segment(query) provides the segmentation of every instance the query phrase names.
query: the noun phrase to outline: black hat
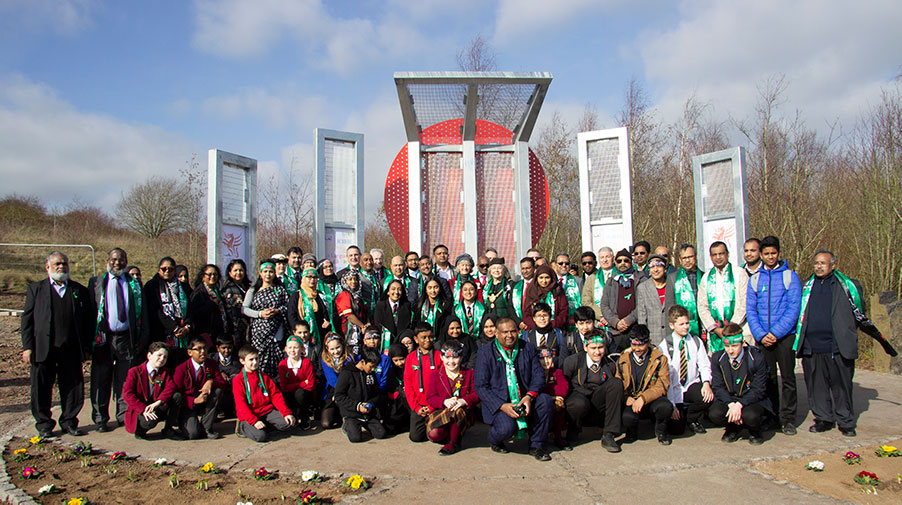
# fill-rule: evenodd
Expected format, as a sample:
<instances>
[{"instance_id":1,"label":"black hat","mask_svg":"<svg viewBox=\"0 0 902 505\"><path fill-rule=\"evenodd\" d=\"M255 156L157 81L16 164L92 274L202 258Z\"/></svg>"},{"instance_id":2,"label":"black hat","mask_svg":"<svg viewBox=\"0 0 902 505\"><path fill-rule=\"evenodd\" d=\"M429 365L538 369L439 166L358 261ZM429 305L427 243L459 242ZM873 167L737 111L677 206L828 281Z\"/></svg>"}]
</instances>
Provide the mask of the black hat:
<instances>
[{"instance_id":1,"label":"black hat","mask_svg":"<svg viewBox=\"0 0 902 505\"><path fill-rule=\"evenodd\" d=\"M628 250L628 249L624 248L617 252L615 256L615 260L622 256L624 256L632 260L632 256Z\"/></svg>"}]
</instances>

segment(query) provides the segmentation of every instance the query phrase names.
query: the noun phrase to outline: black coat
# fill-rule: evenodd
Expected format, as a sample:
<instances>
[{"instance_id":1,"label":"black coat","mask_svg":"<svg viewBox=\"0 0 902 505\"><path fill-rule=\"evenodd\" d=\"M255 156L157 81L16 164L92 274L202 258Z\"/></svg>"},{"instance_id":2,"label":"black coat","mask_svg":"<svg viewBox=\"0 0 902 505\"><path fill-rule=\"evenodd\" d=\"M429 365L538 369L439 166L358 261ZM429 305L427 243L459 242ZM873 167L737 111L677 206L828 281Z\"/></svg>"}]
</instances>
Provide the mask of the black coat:
<instances>
[{"instance_id":1,"label":"black coat","mask_svg":"<svg viewBox=\"0 0 902 505\"><path fill-rule=\"evenodd\" d=\"M391 343L400 343L400 335L403 330L413 328L413 316L410 305L403 296L399 301L397 319L397 323L392 315L390 301L387 299L380 300L376 305L374 312L374 322L382 328L388 330L391 335Z\"/></svg>"},{"instance_id":2,"label":"black coat","mask_svg":"<svg viewBox=\"0 0 902 505\"><path fill-rule=\"evenodd\" d=\"M562 370L565 377L568 381L570 385L570 393L576 392L588 397L592 396L594 389L594 384L587 385L585 382L588 375L588 365L585 351L582 351L578 353L569 355L563 362ZM601 371L605 381L616 378L617 362L613 357L606 354L601 361Z\"/></svg>"},{"instance_id":3,"label":"black coat","mask_svg":"<svg viewBox=\"0 0 902 505\"><path fill-rule=\"evenodd\" d=\"M857 323L852 310L851 302L841 282L833 275L834 282L832 292L831 320L833 331L833 335L842 357L851 360L858 359L858 336ZM801 357L804 347L804 341L807 330L810 303L805 310L803 322L798 337L797 355ZM857 280L851 279L863 303L864 303L863 289Z\"/></svg>"},{"instance_id":4,"label":"black coat","mask_svg":"<svg viewBox=\"0 0 902 505\"><path fill-rule=\"evenodd\" d=\"M224 323L219 307L210 297L206 288L202 286L198 286L190 296L188 307L188 311L191 315L192 335L199 335L210 334L214 345L218 337L226 335L231 335L231 325L229 315L229 310L225 308L226 316ZM221 300L223 304L226 302Z\"/></svg>"},{"instance_id":5,"label":"black coat","mask_svg":"<svg viewBox=\"0 0 902 505\"><path fill-rule=\"evenodd\" d=\"M293 334L295 325L302 320L298 307L300 296L300 290L291 295L288 301L287 310L287 317L288 323L287 334ZM315 320L320 336L320 343L323 341L322 337L330 330L322 328L322 324L326 319L328 315L327 309L319 293L316 298L316 303L318 307L315 313ZM313 332L313 327L310 331Z\"/></svg>"},{"instance_id":6,"label":"black coat","mask_svg":"<svg viewBox=\"0 0 902 505\"><path fill-rule=\"evenodd\" d=\"M140 314L136 314L136 304L131 290L128 290L129 302L129 335L133 351L138 358L142 355L142 351L146 349L150 342L150 336L147 305L148 304L142 290L141 298L142 309ZM106 314L106 307L99 307L102 295L106 290L109 282L109 274L105 274L101 276L96 276L89 279L88 289L92 296L93 310L95 319L98 311L103 310ZM125 272L126 279L130 279L129 275Z\"/></svg>"},{"instance_id":7,"label":"black coat","mask_svg":"<svg viewBox=\"0 0 902 505\"><path fill-rule=\"evenodd\" d=\"M722 350L714 353L711 359L712 378L711 385L716 399L726 404L737 401L744 406L759 403L768 411L773 413L773 409L766 393L766 387L768 371L767 365L762 351L755 347L745 346L742 361L738 370L733 370L726 352Z\"/></svg>"},{"instance_id":8,"label":"black coat","mask_svg":"<svg viewBox=\"0 0 902 505\"><path fill-rule=\"evenodd\" d=\"M52 345L51 334L52 319L51 296L57 296L53 293L54 289L50 284L49 278L29 284L26 295L25 304L20 323L20 328L23 350L32 350L32 363L39 363L46 360ZM70 291L73 308L73 315L75 322L75 332L82 351L77 360L82 361L85 353L91 352L94 334L94 315L96 315L89 291L83 285L69 279L66 289Z\"/></svg>"},{"instance_id":9,"label":"black coat","mask_svg":"<svg viewBox=\"0 0 902 505\"><path fill-rule=\"evenodd\" d=\"M377 378L374 374L367 374L357 368L356 363L350 362L343 366L339 372L334 392L335 401L339 408L342 417L369 418L374 415L375 408L380 402L381 394ZM371 403L374 407L369 414L361 414L357 409L358 403ZM367 384L367 375L371 380Z\"/></svg>"},{"instance_id":10,"label":"black coat","mask_svg":"<svg viewBox=\"0 0 902 505\"><path fill-rule=\"evenodd\" d=\"M163 312L162 304L160 298L160 283L162 280L157 274L145 284L143 289L146 306L146 311L151 341L162 341L179 327L180 322L172 319ZM191 291L189 286L185 283L181 283L182 290L189 299ZM188 324L190 319L189 314L183 314L184 323Z\"/></svg>"}]
</instances>

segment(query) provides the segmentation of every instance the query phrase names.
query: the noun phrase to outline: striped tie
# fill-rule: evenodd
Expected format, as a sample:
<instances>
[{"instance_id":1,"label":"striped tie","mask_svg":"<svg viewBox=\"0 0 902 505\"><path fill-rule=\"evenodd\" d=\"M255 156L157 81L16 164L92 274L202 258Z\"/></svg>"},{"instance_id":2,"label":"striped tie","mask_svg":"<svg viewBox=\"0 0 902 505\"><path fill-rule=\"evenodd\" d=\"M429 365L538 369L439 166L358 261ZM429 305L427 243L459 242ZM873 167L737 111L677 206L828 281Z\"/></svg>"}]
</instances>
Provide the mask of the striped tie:
<instances>
[{"instance_id":1,"label":"striped tie","mask_svg":"<svg viewBox=\"0 0 902 505\"><path fill-rule=\"evenodd\" d=\"M539 340L539 342L538 347L542 347L546 345L546 336L545 334L541 334Z\"/></svg>"},{"instance_id":2,"label":"striped tie","mask_svg":"<svg viewBox=\"0 0 902 505\"><path fill-rule=\"evenodd\" d=\"M685 339L681 339L680 346L680 379L681 385L685 385L688 378L688 359L686 347Z\"/></svg>"}]
</instances>

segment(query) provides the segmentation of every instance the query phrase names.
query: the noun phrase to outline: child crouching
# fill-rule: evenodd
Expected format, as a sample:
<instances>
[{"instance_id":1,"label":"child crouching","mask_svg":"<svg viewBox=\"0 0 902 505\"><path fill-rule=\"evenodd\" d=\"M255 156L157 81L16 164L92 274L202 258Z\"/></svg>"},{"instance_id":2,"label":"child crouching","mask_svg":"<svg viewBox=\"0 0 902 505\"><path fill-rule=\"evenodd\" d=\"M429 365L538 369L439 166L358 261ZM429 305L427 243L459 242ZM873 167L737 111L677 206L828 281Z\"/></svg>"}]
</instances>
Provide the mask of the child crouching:
<instances>
[{"instance_id":1,"label":"child crouching","mask_svg":"<svg viewBox=\"0 0 902 505\"><path fill-rule=\"evenodd\" d=\"M280 391L270 378L259 371L258 356L258 351L252 347L246 346L239 351L239 360L243 367L241 373L234 378L232 384L238 419L237 434L258 442L265 442L267 438L267 430L272 427L280 431L285 431L295 424L295 418L287 406Z\"/></svg>"}]
</instances>

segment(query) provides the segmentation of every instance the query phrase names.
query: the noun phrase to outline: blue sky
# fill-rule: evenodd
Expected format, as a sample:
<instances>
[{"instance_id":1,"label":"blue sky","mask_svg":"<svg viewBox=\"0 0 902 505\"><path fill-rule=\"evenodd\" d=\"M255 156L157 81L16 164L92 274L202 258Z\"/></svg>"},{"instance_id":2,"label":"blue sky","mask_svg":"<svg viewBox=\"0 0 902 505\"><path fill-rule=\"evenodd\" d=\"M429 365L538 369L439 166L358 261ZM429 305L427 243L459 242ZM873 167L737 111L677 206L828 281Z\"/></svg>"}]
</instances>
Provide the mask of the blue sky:
<instances>
[{"instance_id":1,"label":"blue sky","mask_svg":"<svg viewBox=\"0 0 902 505\"><path fill-rule=\"evenodd\" d=\"M539 122L539 128L556 112L573 122L587 103L597 107L604 127L611 127L631 75L641 79L662 119L671 121L693 91L719 119L748 117L753 110L758 84L773 74L785 74L790 84L784 106L789 116L798 107L811 127L820 128L838 118L847 130L900 71L902 1L682 1L556 0L441 1L437 0L340 1L210 0L131 2L92 0L0 0L0 172L4 193L36 194L50 205L63 205L75 198L112 210L122 190L154 173L173 176L195 152L204 165L208 148L215 147L258 159L262 177L292 169L303 175L313 165L312 128L348 129L366 134L366 202L370 212L380 204L387 169L405 138L391 74L403 70L454 70L456 53L479 33L493 45L501 70L551 72L554 76Z\"/></svg>"}]
</instances>

